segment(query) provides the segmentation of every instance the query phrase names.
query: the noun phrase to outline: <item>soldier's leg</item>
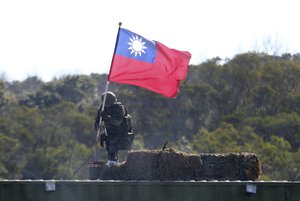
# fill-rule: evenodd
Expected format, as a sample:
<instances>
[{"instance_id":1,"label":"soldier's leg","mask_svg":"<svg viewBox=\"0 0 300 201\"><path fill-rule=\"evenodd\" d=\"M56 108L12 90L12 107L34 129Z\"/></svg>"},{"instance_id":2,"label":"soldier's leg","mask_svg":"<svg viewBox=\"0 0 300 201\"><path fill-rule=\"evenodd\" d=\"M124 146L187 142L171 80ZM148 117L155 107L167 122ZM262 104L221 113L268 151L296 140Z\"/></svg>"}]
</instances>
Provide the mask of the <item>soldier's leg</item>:
<instances>
[{"instance_id":1,"label":"soldier's leg","mask_svg":"<svg viewBox=\"0 0 300 201\"><path fill-rule=\"evenodd\" d=\"M109 161L116 161L118 160L118 156L117 143L115 140L109 140L108 145L107 147L106 145L107 151L107 156Z\"/></svg>"}]
</instances>

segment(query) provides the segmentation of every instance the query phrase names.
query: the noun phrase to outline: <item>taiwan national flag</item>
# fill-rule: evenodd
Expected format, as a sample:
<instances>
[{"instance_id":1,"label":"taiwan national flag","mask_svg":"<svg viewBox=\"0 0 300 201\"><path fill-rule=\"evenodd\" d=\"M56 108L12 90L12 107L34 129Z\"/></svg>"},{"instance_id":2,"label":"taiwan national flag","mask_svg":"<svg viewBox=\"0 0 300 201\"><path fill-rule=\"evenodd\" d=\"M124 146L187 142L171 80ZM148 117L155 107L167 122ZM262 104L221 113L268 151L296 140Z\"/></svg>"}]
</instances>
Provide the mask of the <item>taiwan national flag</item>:
<instances>
[{"instance_id":1,"label":"taiwan national flag","mask_svg":"<svg viewBox=\"0 0 300 201\"><path fill-rule=\"evenodd\" d=\"M175 98L179 90L179 85L180 81L184 80L188 70L189 61L191 57L191 53L184 51L180 51L166 47L166 46L156 41L149 40L137 34L123 28L119 28L115 52L113 58L108 80L114 82L139 86L165 96Z\"/></svg>"}]
</instances>

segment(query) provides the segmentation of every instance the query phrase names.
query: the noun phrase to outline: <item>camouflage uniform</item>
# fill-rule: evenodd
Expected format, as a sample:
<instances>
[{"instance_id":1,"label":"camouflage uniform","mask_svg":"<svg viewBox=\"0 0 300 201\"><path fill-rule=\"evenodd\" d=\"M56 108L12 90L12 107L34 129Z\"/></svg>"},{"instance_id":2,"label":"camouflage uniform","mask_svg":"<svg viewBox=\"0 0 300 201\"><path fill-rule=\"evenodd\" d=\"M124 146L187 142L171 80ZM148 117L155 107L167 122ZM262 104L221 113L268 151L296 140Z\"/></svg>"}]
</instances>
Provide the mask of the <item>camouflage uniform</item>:
<instances>
[{"instance_id":1,"label":"camouflage uniform","mask_svg":"<svg viewBox=\"0 0 300 201\"><path fill-rule=\"evenodd\" d=\"M107 94L107 98L106 101L108 101L108 106L106 103L103 112L101 112L102 104L99 108L96 119L95 120L95 129L98 129L99 122L100 120L100 116L102 116L102 121L104 121L104 125L106 129L107 133L107 138L105 142L107 153L107 157L109 161L117 161L118 159L118 150L122 149L121 147L123 142L124 136L127 136L128 132L128 130L126 122L124 117L128 114L124 106L119 102L116 101L118 100L114 97L115 98L109 97ZM111 93L114 95L111 91L107 93Z\"/></svg>"}]
</instances>

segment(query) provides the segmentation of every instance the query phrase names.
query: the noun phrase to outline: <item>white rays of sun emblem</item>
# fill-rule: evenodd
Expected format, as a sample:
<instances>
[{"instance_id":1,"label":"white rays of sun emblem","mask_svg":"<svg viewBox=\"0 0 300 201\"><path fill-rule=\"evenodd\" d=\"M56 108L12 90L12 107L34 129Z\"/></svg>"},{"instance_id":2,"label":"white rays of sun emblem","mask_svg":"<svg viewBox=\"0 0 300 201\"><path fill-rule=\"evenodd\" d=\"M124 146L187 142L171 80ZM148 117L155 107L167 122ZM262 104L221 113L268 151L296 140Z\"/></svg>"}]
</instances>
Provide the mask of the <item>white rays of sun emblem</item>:
<instances>
[{"instance_id":1,"label":"white rays of sun emblem","mask_svg":"<svg viewBox=\"0 0 300 201\"><path fill-rule=\"evenodd\" d=\"M144 50L148 48L145 46L143 46L147 43L142 41L142 37L140 38L137 36L132 36L132 38L129 38L131 42L129 42L127 43L131 46L127 49L131 50L130 54L134 54L136 58L137 55L142 56L142 53L146 54L146 52Z\"/></svg>"}]
</instances>

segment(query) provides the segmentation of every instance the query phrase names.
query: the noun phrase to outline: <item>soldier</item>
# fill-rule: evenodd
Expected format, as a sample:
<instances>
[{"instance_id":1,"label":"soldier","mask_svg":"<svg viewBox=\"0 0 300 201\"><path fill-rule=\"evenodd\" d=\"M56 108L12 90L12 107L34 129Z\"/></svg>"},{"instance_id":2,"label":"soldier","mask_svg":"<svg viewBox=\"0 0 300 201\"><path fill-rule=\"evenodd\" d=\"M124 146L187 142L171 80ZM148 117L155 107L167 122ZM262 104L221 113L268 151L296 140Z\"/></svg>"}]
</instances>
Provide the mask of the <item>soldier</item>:
<instances>
[{"instance_id":1,"label":"soldier","mask_svg":"<svg viewBox=\"0 0 300 201\"><path fill-rule=\"evenodd\" d=\"M130 150L134 136L132 132L131 117L127 112L126 108L118 101L116 95L112 92L108 91L106 97L104 110L101 112L102 104L99 108L95 120L95 130L98 131L99 127L100 115L104 124L104 129L107 131L102 133L100 138L101 146L106 146L107 153L108 165L113 165L118 163L118 150ZM103 103L105 92L102 96L102 103Z\"/></svg>"}]
</instances>

